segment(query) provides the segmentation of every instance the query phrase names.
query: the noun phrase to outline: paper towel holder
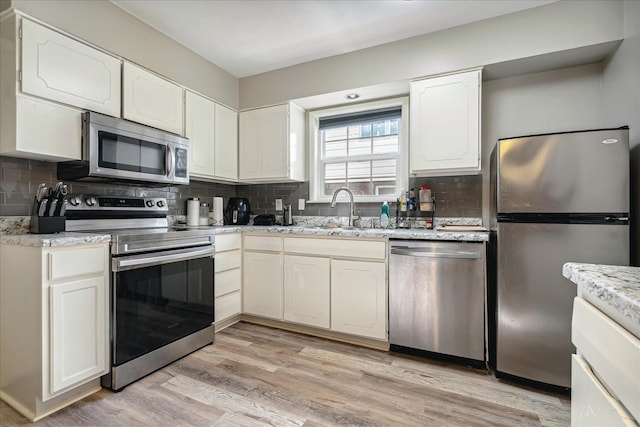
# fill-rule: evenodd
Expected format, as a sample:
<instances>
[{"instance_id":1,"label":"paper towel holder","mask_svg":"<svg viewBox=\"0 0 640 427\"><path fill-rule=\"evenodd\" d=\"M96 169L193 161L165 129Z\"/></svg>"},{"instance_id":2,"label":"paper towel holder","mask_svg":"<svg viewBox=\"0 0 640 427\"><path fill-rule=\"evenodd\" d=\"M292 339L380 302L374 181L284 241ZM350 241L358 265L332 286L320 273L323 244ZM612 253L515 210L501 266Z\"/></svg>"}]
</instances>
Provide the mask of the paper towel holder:
<instances>
[{"instance_id":1,"label":"paper towel holder","mask_svg":"<svg viewBox=\"0 0 640 427\"><path fill-rule=\"evenodd\" d=\"M214 226L224 226L224 219L223 198L218 196L213 198L213 203L212 210L209 214L210 220L210 224Z\"/></svg>"}]
</instances>

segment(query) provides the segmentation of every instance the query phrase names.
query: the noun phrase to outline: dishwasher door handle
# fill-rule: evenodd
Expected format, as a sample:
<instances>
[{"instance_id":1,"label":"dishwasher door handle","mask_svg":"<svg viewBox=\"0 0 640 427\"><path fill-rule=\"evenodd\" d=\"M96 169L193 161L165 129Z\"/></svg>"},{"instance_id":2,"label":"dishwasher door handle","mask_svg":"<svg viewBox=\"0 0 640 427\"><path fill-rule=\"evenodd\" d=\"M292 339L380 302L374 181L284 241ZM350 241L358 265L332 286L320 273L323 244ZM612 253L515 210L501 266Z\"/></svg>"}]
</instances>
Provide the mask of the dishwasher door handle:
<instances>
[{"instance_id":1,"label":"dishwasher door handle","mask_svg":"<svg viewBox=\"0 0 640 427\"><path fill-rule=\"evenodd\" d=\"M409 249L407 248L391 248L391 254L398 255L419 257L430 258L444 258L467 259L480 259L481 255L476 252L436 252L425 250L421 250L418 248Z\"/></svg>"}]
</instances>

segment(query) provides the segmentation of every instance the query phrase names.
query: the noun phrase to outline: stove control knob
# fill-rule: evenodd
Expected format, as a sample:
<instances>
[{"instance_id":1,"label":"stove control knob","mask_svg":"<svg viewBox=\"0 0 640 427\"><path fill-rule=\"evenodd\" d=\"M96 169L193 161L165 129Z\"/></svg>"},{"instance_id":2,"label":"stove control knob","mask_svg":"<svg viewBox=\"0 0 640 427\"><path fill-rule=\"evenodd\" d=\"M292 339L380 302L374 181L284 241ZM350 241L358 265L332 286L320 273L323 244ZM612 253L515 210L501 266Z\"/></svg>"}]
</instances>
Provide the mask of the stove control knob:
<instances>
[{"instance_id":1,"label":"stove control knob","mask_svg":"<svg viewBox=\"0 0 640 427\"><path fill-rule=\"evenodd\" d=\"M152 200L147 200L146 202L146 206L151 208L152 207L154 206L154 201Z\"/></svg>"},{"instance_id":2,"label":"stove control knob","mask_svg":"<svg viewBox=\"0 0 640 427\"><path fill-rule=\"evenodd\" d=\"M80 197L76 196L69 198L69 203L73 206L78 206L80 205L82 201Z\"/></svg>"},{"instance_id":3,"label":"stove control knob","mask_svg":"<svg viewBox=\"0 0 640 427\"><path fill-rule=\"evenodd\" d=\"M85 203L89 206L91 207L96 205L97 204L97 200L93 197L88 197L90 198L86 198Z\"/></svg>"},{"instance_id":4,"label":"stove control knob","mask_svg":"<svg viewBox=\"0 0 640 427\"><path fill-rule=\"evenodd\" d=\"M165 206L165 202L161 200L160 199L157 203L157 205L159 208L163 208Z\"/></svg>"}]
</instances>

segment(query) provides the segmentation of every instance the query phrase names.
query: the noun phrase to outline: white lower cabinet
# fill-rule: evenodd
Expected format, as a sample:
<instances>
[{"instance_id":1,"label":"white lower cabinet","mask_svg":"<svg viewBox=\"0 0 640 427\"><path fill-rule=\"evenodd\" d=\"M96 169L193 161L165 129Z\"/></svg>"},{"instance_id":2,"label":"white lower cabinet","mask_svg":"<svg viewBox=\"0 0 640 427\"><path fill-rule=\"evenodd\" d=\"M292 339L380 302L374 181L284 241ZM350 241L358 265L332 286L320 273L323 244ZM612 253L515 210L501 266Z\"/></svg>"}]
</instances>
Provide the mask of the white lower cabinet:
<instances>
[{"instance_id":1,"label":"white lower cabinet","mask_svg":"<svg viewBox=\"0 0 640 427\"><path fill-rule=\"evenodd\" d=\"M640 419L640 339L623 328L604 313L579 296L574 299L572 322L572 341L577 350L577 355L573 355L572 364L572 380L571 425L575 427L618 426L637 426Z\"/></svg>"},{"instance_id":2,"label":"white lower cabinet","mask_svg":"<svg viewBox=\"0 0 640 427\"><path fill-rule=\"evenodd\" d=\"M279 320L283 320L283 307L282 303L283 289L283 269L282 246L282 237L246 234L243 237L243 313Z\"/></svg>"},{"instance_id":3,"label":"white lower cabinet","mask_svg":"<svg viewBox=\"0 0 640 427\"><path fill-rule=\"evenodd\" d=\"M216 245L214 298L214 323L217 325L226 320L241 313L241 307L242 303L241 299L242 273L241 269L242 261L241 245L242 239L241 233L232 233L216 235L215 243Z\"/></svg>"},{"instance_id":4,"label":"white lower cabinet","mask_svg":"<svg viewBox=\"0 0 640 427\"><path fill-rule=\"evenodd\" d=\"M107 363L107 356L108 350L106 336L106 332L108 328L106 311L107 301L105 290L105 282L102 276L54 285L50 286L51 324L51 393L56 393L85 379L104 374Z\"/></svg>"},{"instance_id":5,"label":"white lower cabinet","mask_svg":"<svg viewBox=\"0 0 640 427\"><path fill-rule=\"evenodd\" d=\"M288 237L245 234L243 240L243 313L379 341L387 342L387 242L381 239L350 239L346 238L297 236Z\"/></svg>"},{"instance_id":6,"label":"white lower cabinet","mask_svg":"<svg viewBox=\"0 0 640 427\"><path fill-rule=\"evenodd\" d=\"M385 340L387 340L386 319L387 315L386 284L385 264L380 262L373 262L338 260L331 260L331 330Z\"/></svg>"},{"instance_id":7,"label":"white lower cabinet","mask_svg":"<svg viewBox=\"0 0 640 427\"><path fill-rule=\"evenodd\" d=\"M11 352L2 352L0 359L0 397L30 420L36 420L100 389L99 377L108 372L109 358L108 309L109 298L109 247L106 243L52 247L32 247L0 244L0 349L12 348Z\"/></svg>"},{"instance_id":8,"label":"white lower cabinet","mask_svg":"<svg viewBox=\"0 0 640 427\"><path fill-rule=\"evenodd\" d=\"M284 260L284 320L322 328L330 328L330 260L326 258L290 255L285 255Z\"/></svg>"}]
</instances>

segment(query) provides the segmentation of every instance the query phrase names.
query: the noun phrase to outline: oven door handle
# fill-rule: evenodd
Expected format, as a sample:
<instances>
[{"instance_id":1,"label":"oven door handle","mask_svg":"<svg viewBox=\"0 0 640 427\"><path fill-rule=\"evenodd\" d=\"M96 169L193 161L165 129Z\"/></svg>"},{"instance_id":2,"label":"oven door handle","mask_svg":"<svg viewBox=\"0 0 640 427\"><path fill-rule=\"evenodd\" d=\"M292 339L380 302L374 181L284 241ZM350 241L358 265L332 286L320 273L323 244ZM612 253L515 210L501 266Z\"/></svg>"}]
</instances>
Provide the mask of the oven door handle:
<instances>
[{"instance_id":1,"label":"oven door handle","mask_svg":"<svg viewBox=\"0 0 640 427\"><path fill-rule=\"evenodd\" d=\"M116 272L129 270L139 268L189 260L193 259L209 257L214 257L215 253L215 246L206 246L208 247L188 248L157 253L134 255L115 258L112 259L112 271Z\"/></svg>"}]
</instances>

